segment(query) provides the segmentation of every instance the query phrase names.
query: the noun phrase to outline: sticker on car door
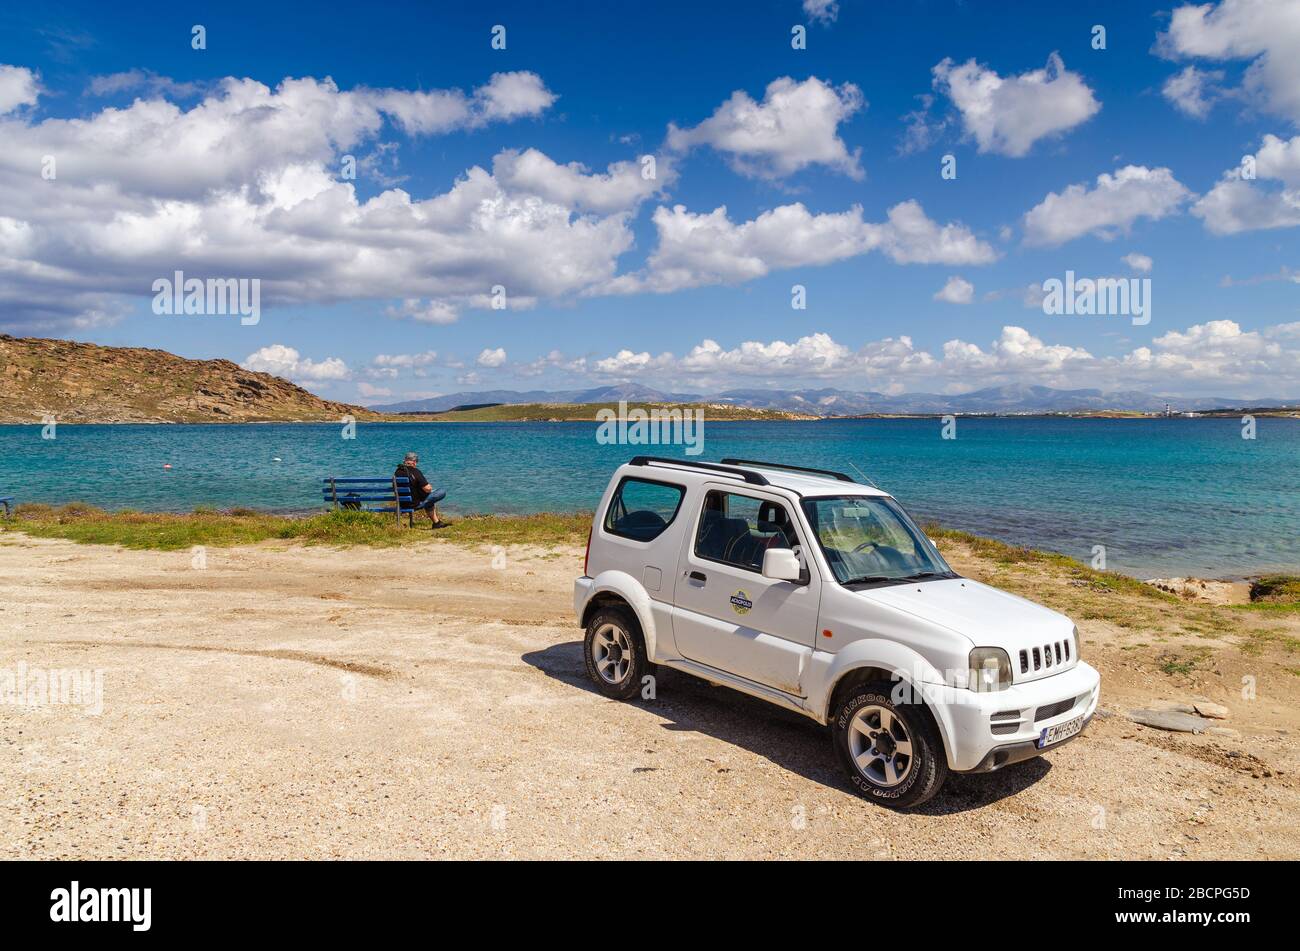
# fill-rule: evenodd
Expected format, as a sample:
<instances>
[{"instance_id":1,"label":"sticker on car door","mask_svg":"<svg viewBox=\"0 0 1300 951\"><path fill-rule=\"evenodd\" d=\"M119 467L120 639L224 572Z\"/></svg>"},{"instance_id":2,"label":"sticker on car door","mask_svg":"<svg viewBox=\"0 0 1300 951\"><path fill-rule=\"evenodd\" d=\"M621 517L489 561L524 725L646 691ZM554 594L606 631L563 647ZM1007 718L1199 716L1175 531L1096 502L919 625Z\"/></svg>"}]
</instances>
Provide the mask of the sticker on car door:
<instances>
[{"instance_id":1,"label":"sticker on car door","mask_svg":"<svg viewBox=\"0 0 1300 951\"><path fill-rule=\"evenodd\" d=\"M739 589L729 599L733 611L738 615L745 615L752 609L753 603L743 589Z\"/></svg>"}]
</instances>

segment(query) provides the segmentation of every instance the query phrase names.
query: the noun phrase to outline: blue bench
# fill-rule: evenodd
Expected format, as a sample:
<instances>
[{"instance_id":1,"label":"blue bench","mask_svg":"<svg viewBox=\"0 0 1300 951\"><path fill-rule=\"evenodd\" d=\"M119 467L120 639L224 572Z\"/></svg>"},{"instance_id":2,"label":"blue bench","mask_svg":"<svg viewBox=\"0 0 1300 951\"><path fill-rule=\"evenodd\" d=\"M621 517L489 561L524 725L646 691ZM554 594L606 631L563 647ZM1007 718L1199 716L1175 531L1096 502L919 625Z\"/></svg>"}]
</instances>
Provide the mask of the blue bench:
<instances>
[{"instance_id":1,"label":"blue bench","mask_svg":"<svg viewBox=\"0 0 1300 951\"><path fill-rule=\"evenodd\" d=\"M413 527L413 504L408 477L391 476L376 478L342 478L328 477L323 479L323 500L335 509L353 509L373 512L394 514L400 526L402 516L406 515L409 527Z\"/></svg>"},{"instance_id":2,"label":"blue bench","mask_svg":"<svg viewBox=\"0 0 1300 951\"><path fill-rule=\"evenodd\" d=\"M5 517L8 518L11 514L11 508L15 500L14 497L0 497L0 504L4 505Z\"/></svg>"}]
</instances>

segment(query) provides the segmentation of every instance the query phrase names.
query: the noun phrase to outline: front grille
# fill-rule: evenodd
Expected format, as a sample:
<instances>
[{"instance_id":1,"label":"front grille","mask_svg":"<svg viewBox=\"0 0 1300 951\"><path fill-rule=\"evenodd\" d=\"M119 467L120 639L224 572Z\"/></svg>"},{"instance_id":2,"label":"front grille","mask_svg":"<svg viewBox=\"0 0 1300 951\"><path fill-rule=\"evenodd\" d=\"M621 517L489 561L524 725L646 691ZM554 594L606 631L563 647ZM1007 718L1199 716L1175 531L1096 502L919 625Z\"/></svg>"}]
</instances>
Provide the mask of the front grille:
<instances>
[{"instance_id":1,"label":"front grille","mask_svg":"<svg viewBox=\"0 0 1300 951\"><path fill-rule=\"evenodd\" d=\"M1039 647L1019 651L1018 659L1021 674L1048 669L1069 662L1071 658L1070 649L1070 640L1066 640L1049 643Z\"/></svg>"},{"instance_id":2,"label":"front grille","mask_svg":"<svg viewBox=\"0 0 1300 951\"><path fill-rule=\"evenodd\" d=\"M1038 708L1035 715L1035 722L1039 722L1057 716L1070 710L1076 705L1078 698L1067 698L1067 699L1043 706Z\"/></svg>"}]
</instances>

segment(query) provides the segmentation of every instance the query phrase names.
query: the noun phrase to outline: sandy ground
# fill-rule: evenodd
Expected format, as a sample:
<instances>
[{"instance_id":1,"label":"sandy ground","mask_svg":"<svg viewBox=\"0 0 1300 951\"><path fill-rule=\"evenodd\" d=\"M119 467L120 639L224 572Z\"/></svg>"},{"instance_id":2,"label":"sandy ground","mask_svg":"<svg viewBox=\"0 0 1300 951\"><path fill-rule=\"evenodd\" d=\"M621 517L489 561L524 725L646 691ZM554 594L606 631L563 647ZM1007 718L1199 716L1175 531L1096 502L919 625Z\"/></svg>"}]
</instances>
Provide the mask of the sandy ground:
<instances>
[{"instance_id":1,"label":"sandy ground","mask_svg":"<svg viewBox=\"0 0 1300 951\"><path fill-rule=\"evenodd\" d=\"M8 858L253 858L574 857L1059 858L1300 857L1295 676L1220 644L1224 660L1181 684L1154 668L1155 652L1128 630L1099 622L1080 622L1103 678L1104 711L1082 738L1055 753L993 775L957 778L920 814L895 814L859 800L840 776L825 731L808 720L682 675L662 675L657 700L625 704L604 700L586 684L570 604L571 578L581 570L581 550L511 549L501 556L439 543L401 551L258 547L208 550L206 568L192 568L190 552L135 552L9 535L0 542L0 668L102 670L103 712L68 704L0 707L0 856ZM1190 691L1229 703L1236 738L1162 733L1128 723L1121 713L1152 698L1180 699ZM1259 699L1232 702L1241 669L1261 670ZM981 566L952 552L957 566L979 577Z\"/></svg>"}]
</instances>

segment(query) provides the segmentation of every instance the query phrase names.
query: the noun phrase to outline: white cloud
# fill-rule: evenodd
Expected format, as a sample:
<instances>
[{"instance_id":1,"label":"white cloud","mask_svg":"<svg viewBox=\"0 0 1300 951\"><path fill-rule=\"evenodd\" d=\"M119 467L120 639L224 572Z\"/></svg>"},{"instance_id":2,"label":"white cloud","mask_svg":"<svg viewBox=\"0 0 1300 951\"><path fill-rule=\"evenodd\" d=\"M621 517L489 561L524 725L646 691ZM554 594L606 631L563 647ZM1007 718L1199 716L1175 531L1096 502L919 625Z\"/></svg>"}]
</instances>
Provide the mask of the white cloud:
<instances>
[{"instance_id":1,"label":"white cloud","mask_svg":"<svg viewBox=\"0 0 1300 951\"><path fill-rule=\"evenodd\" d=\"M980 151L1015 157L1023 157L1037 141L1049 136L1060 134L1086 121L1098 112L1101 106L1079 74L1067 71L1058 53L1052 53L1045 68L1005 78L971 59L960 66L946 58L933 68L933 85L937 91L949 97L960 114L966 133L974 138Z\"/></svg>"},{"instance_id":2,"label":"white cloud","mask_svg":"<svg viewBox=\"0 0 1300 951\"><path fill-rule=\"evenodd\" d=\"M1151 257L1137 252L1130 252L1121 259L1133 270L1140 273L1149 273L1153 267L1153 261Z\"/></svg>"},{"instance_id":3,"label":"white cloud","mask_svg":"<svg viewBox=\"0 0 1300 951\"><path fill-rule=\"evenodd\" d=\"M26 68L0 64L0 115L4 115L20 107L36 104L39 94L39 90L36 73Z\"/></svg>"},{"instance_id":4,"label":"white cloud","mask_svg":"<svg viewBox=\"0 0 1300 951\"><path fill-rule=\"evenodd\" d=\"M813 76L800 83L787 76L770 82L761 103L754 101L744 90L738 90L700 125L685 129L670 124L667 139L668 148L681 152L698 145L707 145L729 156L734 169L745 175L764 178L782 178L812 165L823 165L842 172L855 180L863 178L859 148L850 153L838 132L838 125L866 106L859 87L848 82L836 87Z\"/></svg>"},{"instance_id":5,"label":"white cloud","mask_svg":"<svg viewBox=\"0 0 1300 951\"><path fill-rule=\"evenodd\" d=\"M380 386L375 386L364 381L357 382L357 390L361 397L365 398L382 397L390 397L394 395L394 391L389 388Z\"/></svg>"},{"instance_id":6,"label":"white cloud","mask_svg":"<svg viewBox=\"0 0 1300 951\"><path fill-rule=\"evenodd\" d=\"M164 96L181 97L188 97L203 90L203 84L194 82L179 82L150 70L135 68L130 70L116 73L96 76L92 78L87 88L88 95L97 97L110 96L133 91L141 92L150 97Z\"/></svg>"},{"instance_id":7,"label":"white cloud","mask_svg":"<svg viewBox=\"0 0 1300 951\"><path fill-rule=\"evenodd\" d=\"M438 356L437 351L429 350L420 353L406 354L378 354L371 360L372 366L382 368L405 369L420 367L426 367L434 363Z\"/></svg>"},{"instance_id":8,"label":"white cloud","mask_svg":"<svg viewBox=\"0 0 1300 951\"><path fill-rule=\"evenodd\" d=\"M687 373L772 374L802 374L819 375L843 368L852 358L852 352L823 332L800 338L792 344L781 341L766 343L748 341L731 350L724 350L715 341L707 339L690 351L680 362L681 369Z\"/></svg>"},{"instance_id":9,"label":"white cloud","mask_svg":"<svg viewBox=\"0 0 1300 951\"><path fill-rule=\"evenodd\" d=\"M1139 347L1121 360L1122 368L1142 378L1157 380L1169 387L1179 382L1214 383L1232 387L1251 386L1255 394L1288 397L1300 379L1300 350L1294 346L1285 347L1281 341L1294 339L1293 324L1281 325L1261 331L1243 331L1235 321L1217 320L1189 328L1184 332L1172 331L1154 339L1152 348ZM1271 388L1267 394L1258 393L1261 382ZM1273 387L1282 388L1285 392L1273 392Z\"/></svg>"},{"instance_id":10,"label":"white cloud","mask_svg":"<svg viewBox=\"0 0 1300 951\"><path fill-rule=\"evenodd\" d=\"M805 14L809 19L827 25L835 21L838 17L839 7L837 0L803 0L802 7Z\"/></svg>"},{"instance_id":11,"label":"white cloud","mask_svg":"<svg viewBox=\"0 0 1300 951\"><path fill-rule=\"evenodd\" d=\"M1294 396L1300 385L1300 321L1248 332L1231 320L1218 320L1157 336L1150 344L1116 356L1099 356L1082 347L1049 343L1022 327L1005 325L996 339L983 346L957 338L946 341L935 353L918 347L908 335L871 341L854 350L820 332L793 341L746 341L730 349L708 338L682 356L623 350L613 356L588 361L585 368L593 375L610 380L651 379L697 387L759 381L772 385L797 385L800 381L841 382L848 387L893 392L924 390L956 393L1006 383L1034 383L1062 388L1145 389L1155 392L1201 392L1209 395ZM1261 381L1267 381L1268 393L1260 392Z\"/></svg>"},{"instance_id":12,"label":"white cloud","mask_svg":"<svg viewBox=\"0 0 1300 951\"><path fill-rule=\"evenodd\" d=\"M1300 135L1284 140L1272 134L1267 134L1263 137L1261 146L1255 154L1258 177L1280 181L1289 188L1300 188Z\"/></svg>"},{"instance_id":13,"label":"white cloud","mask_svg":"<svg viewBox=\"0 0 1300 951\"><path fill-rule=\"evenodd\" d=\"M506 362L507 356L506 351L500 347L492 349L483 349L478 356L475 363L479 366L489 368L496 368L501 366Z\"/></svg>"},{"instance_id":14,"label":"white cloud","mask_svg":"<svg viewBox=\"0 0 1300 951\"><path fill-rule=\"evenodd\" d=\"M423 135L443 133L459 128L478 128L495 121L507 121L522 117L539 115L551 106L558 97L546 88L540 77L531 72L493 73L488 83L467 95L458 89L425 91L411 91L390 89L376 90L361 89L352 94L361 108L374 108L394 119L409 135Z\"/></svg>"},{"instance_id":15,"label":"white cloud","mask_svg":"<svg viewBox=\"0 0 1300 951\"><path fill-rule=\"evenodd\" d=\"M1193 206L1192 213L1203 220L1208 230L1216 234L1233 234L1247 231L1294 227L1300 224L1300 195L1286 191L1270 193L1236 177L1223 180Z\"/></svg>"},{"instance_id":16,"label":"white cloud","mask_svg":"<svg viewBox=\"0 0 1300 951\"><path fill-rule=\"evenodd\" d=\"M482 124L489 119L483 87L468 96L459 90L419 92L393 89L341 90L331 79L287 79L274 89L250 79L222 79L215 92L187 110L160 98L138 100L123 109L107 108L84 119L35 122L5 119L2 128L6 142L4 168L38 168L41 155L57 155L60 186L101 186L138 199L200 199L213 190L235 190L260 186L263 175L297 165L332 164L339 154L377 137L387 118L412 135L438 134Z\"/></svg>"},{"instance_id":17,"label":"white cloud","mask_svg":"<svg viewBox=\"0 0 1300 951\"><path fill-rule=\"evenodd\" d=\"M524 71L494 74L486 85L474 92L482 122L497 120L509 120L521 117L539 115L550 107L558 97L550 91L535 73Z\"/></svg>"},{"instance_id":18,"label":"white cloud","mask_svg":"<svg viewBox=\"0 0 1300 951\"><path fill-rule=\"evenodd\" d=\"M1202 219L1207 229L1216 234L1233 234L1248 231L1300 226L1300 134L1287 141L1268 133L1254 154L1256 180L1245 179L1241 165L1228 169L1214 188L1193 205L1191 213ZM1261 186L1260 181L1281 182L1280 187L1268 188Z\"/></svg>"},{"instance_id":19,"label":"white cloud","mask_svg":"<svg viewBox=\"0 0 1300 951\"><path fill-rule=\"evenodd\" d=\"M929 94L921 94L916 97L919 101L919 108L909 112L900 117L905 122L905 130L896 148L899 155L906 156L922 151L930 147L948 127L950 119L946 117L941 119L931 118L930 111L936 98Z\"/></svg>"},{"instance_id":20,"label":"white cloud","mask_svg":"<svg viewBox=\"0 0 1300 951\"><path fill-rule=\"evenodd\" d=\"M1168 30L1158 36L1157 51L1172 59L1200 58L1215 61L1249 60L1242 79L1240 94L1246 101L1259 104L1264 110L1300 124L1300 0L1222 0L1222 2L1180 6L1173 11Z\"/></svg>"},{"instance_id":21,"label":"white cloud","mask_svg":"<svg viewBox=\"0 0 1300 951\"><path fill-rule=\"evenodd\" d=\"M974 290L974 285L959 276L952 276L938 292L934 295L933 300L956 304L969 304L973 300Z\"/></svg>"},{"instance_id":22,"label":"white cloud","mask_svg":"<svg viewBox=\"0 0 1300 951\"><path fill-rule=\"evenodd\" d=\"M1225 74L1221 71L1204 71L1189 65L1180 72L1168 78L1162 87L1162 95L1180 111L1189 116L1199 119L1205 119L1216 100L1223 97L1223 91L1215 85L1223 80Z\"/></svg>"},{"instance_id":23,"label":"white cloud","mask_svg":"<svg viewBox=\"0 0 1300 951\"><path fill-rule=\"evenodd\" d=\"M592 365L596 372L606 375L624 377L651 370L668 368L674 359L671 354L666 353L657 358L646 352L636 352L626 349L622 349L612 356L595 361Z\"/></svg>"},{"instance_id":24,"label":"white cloud","mask_svg":"<svg viewBox=\"0 0 1300 951\"><path fill-rule=\"evenodd\" d=\"M910 337L888 338L866 344L856 352L822 333L805 336L792 343L747 341L730 350L708 338L680 359L668 352L656 356L624 350L614 357L595 361L592 365L597 374L618 378L630 378L649 371L713 380L761 377L772 379L817 378L887 379L890 383L913 379L980 379L1012 374L1053 374L1094 358L1085 350L1059 345L1047 345L1021 328L1008 326L987 350L960 340L947 341L938 357L916 348Z\"/></svg>"},{"instance_id":25,"label":"white cloud","mask_svg":"<svg viewBox=\"0 0 1300 951\"><path fill-rule=\"evenodd\" d=\"M448 302L436 300L423 301L417 298L408 298L395 305L388 306L385 312L389 317L410 319L420 323L439 324L453 324L459 317L459 312L456 306Z\"/></svg>"},{"instance_id":26,"label":"white cloud","mask_svg":"<svg viewBox=\"0 0 1300 951\"><path fill-rule=\"evenodd\" d=\"M587 360L583 357L570 359L557 349L553 349L543 356L524 364L517 364L511 369L516 376L527 377L538 376L553 370L560 370L572 373L585 373L587 369Z\"/></svg>"},{"instance_id":27,"label":"white cloud","mask_svg":"<svg viewBox=\"0 0 1300 951\"><path fill-rule=\"evenodd\" d=\"M1098 176L1095 188L1089 190L1085 184L1073 184L1061 193L1050 193L1024 216L1025 243L1032 245L1056 246L1089 233L1107 241L1127 231L1138 218L1157 220L1176 212L1193 194L1174 178L1169 169L1130 165L1119 169L1113 175L1105 173Z\"/></svg>"},{"instance_id":28,"label":"white cloud","mask_svg":"<svg viewBox=\"0 0 1300 951\"><path fill-rule=\"evenodd\" d=\"M271 374L295 381L311 381L315 382L346 379L351 375L343 360L333 357L316 362L301 356L298 350L281 344L275 344L262 348L249 355L240 365L246 369Z\"/></svg>"},{"instance_id":29,"label":"white cloud","mask_svg":"<svg viewBox=\"0 0 1300 951\"><path fill-rule=\"evenodd\" d=\"M263 306L355 300L393 301L391 315L429 323L450 323L464 307L491 306L491 288L505 286L511 310L573 295L616 274L618 257L634 243L627 211L601 212L641 197L627 189L625 167L592 177L531 152L534 167L557 175L520 176L515 152L502 159L511 174L504 183L481 167L471 167L444 192L422 197L393 187L362 201L352 182L340 178L343 157L375 142L385 129L423 135L519 114L540 105L540 80L499 73L472 94L338 88L331 80L289 79L273 89L251 80L226 79L188 109L156 97L90 113L84 119L36 119L29 109L0 116L0 315L0 325L55 331L109 321L133 298L150 297L153 280L174 272L260 278ZM41 180L42 157L57 157L57 180Z\"/></svg>"},{"instance_id":30,"label":"white cloud","mask_svg":"<svg viewBox=\"0 0 1300 951\"><path fill-rule=\"evenodd\" d=\"M721 283L737 283L763 276L771 271L801 266L823 265L879 250L897 263L987 264L996 258L994 250L959 223L940 225L928 218L917 201L907 201L892 207L883 223L864 222L861 206L839 213L812 214L801 202L765 211L756 219L738 224L731 222L724 205L707 214L691 212L681 205L657 208L653 216L660 240L644 273L621 275L601 288L604 293L628 293L645 290L669 292L688 287Z\"/></svg>"},{"instance_id":31,"label":"white cloud","mask_svg":"<svg viewBox=\"0 0 1300 951\"><path fill-rule=\"evenodd\" d=\"M561 165L534 148L523 151L505 150L493 159L493 176L503 187L536 195L558 204L603 214L610 214L634 209L643 201L671 184L676 177L668 157L655 161L655 178L643 178L641 162L625 161L611 164L604 174L591 174L586 167L577 162Z\"/></svg>"}]
</instances>

